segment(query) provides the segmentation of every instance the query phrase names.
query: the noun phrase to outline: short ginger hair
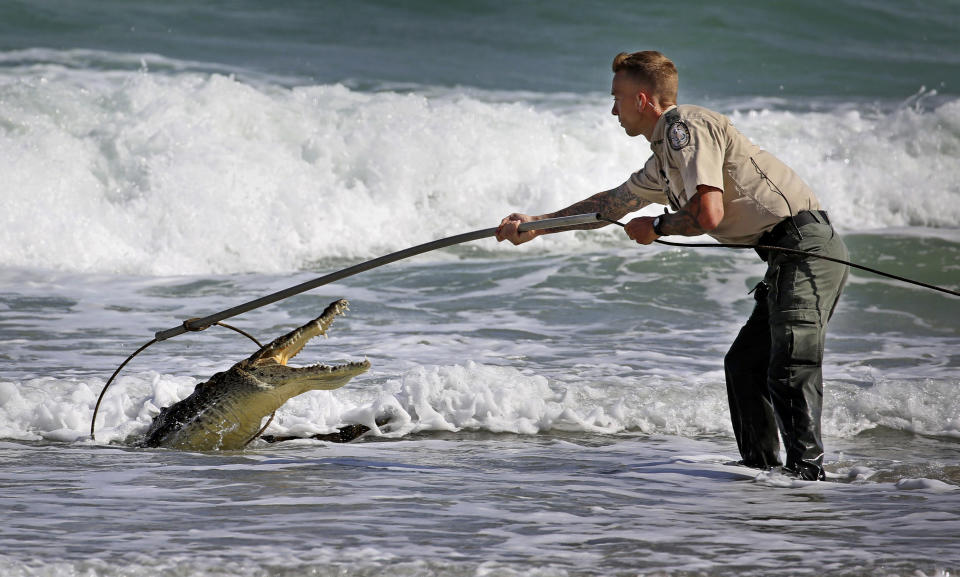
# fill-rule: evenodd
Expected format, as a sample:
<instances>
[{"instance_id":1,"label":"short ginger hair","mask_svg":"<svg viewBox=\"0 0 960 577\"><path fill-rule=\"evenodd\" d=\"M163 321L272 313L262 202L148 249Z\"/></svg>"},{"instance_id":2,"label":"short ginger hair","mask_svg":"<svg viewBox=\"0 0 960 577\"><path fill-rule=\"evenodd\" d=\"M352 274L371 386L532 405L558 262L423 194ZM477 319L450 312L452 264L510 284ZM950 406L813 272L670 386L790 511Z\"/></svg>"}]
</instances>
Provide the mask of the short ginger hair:
<instances>
[{"instance_id":1,"label":"short ginger hair","mask_svg":"<svg viewBox=\"0 0 960 577\"><path fill-rule=\"evenodd\" d=\"M647 87L658 96L662 104L676 104L678 89L678 75L677 68L671 60L658 51L639 51L634 53L621 52L614 59L612 65L613 72L625 71L629 77Z\"/></svg>"}]
</instances>

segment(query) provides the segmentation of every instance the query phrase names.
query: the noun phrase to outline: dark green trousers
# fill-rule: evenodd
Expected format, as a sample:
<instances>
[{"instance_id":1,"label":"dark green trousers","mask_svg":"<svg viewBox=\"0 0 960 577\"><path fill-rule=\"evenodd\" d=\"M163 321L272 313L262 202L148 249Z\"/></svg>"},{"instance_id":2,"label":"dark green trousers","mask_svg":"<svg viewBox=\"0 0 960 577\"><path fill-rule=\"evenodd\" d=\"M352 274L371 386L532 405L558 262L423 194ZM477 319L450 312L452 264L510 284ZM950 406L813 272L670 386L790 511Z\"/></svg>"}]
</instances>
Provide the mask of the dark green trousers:
<instances>
[{"instance_id":1,"label":"dark green trousers","mask_svg":"<svg viewBox=\"0 0 960 577\"><path fill-rule=\"evenodd\" d=\"M725 357L726 382L733 426L743 463L750 467L767 468L781 466L778 430L786 450L785 468L806 479L823 479L823 445L821 437L821 416L823 391L822 368L826 328L847 278L847 266L820 259L770 251L766 256L768 267L764 279L755 289L756 306ZM817 215L817 221L795 228L788 225L780 235L766 235L759 243L801 250L847 260L847 248L826 220Z\"/></svg>"}]
</instances>

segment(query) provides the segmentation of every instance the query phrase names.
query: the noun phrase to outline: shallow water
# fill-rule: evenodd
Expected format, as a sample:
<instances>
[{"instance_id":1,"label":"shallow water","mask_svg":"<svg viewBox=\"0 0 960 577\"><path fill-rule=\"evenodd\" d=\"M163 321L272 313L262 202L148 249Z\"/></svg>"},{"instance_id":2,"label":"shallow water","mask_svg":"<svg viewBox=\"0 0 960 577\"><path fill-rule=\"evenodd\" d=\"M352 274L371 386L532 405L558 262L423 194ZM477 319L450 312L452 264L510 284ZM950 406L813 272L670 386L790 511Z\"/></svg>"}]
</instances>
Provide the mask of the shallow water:
<instances>
[{"instance_id":1,"label":"shallow water","mask_svg":"<svg viewBox=\"0 0 960 577\"><path fill-rule=\"evenodd\" d=\"M851 460L831 467L840 473L870 478L848 482L809 483L761 474L755 480L714 467L735 450L728 439L687 439L653 436L544 435L536 438L468 433L342 445L301 442L214 455L54 444L4 442L3 499L15 514L0 531L0 539L17 546L0 557L1 564L46 574L101 574L380 575L498 575L775 574L934 574L956 563L957 465L951 483L903 479L903 465L872 472ZM36 559L59 559L59 567ZM872 480L889 473L899 479Z\"/></svg>"},{"instance_id":2,"label":"shallow water","mask_svg":"<svg viewBox=\"0 0 960 577\"><path fill-rule=\"evenodd\" d=\"M338 391L311 392L286 403L268 432L309 436L392 412L391 427L347 446L307 440L269 446L259 441L243 452L193 453L132 448L160 407L187 396L197 382L255 350L243 336L216 327L153 345L129 364L103 399L94 443L88 437L92 406L112 369L155 331L280 288L281 278L254 275L203 279L149 279L22 272L16 287L5 285L7 308L0 313L7 353L7 377L0 384L4 468L1 498L11 513L0 537L7 546L1 562L22 574L210 574L609 575L938 574L956 567L960 489L960 398L956 374L957 326L943 315L952 301L855 273L829 339L824 426L831 483L803 483L779 475L723 466L737 458L724 395L721 355L752 302L746 290L763 269L746 254L654 248L640 255L627 248L573 256L479 257L391 265L242 316L232 322L265 341L314 315L338 295L351 298L351 313L336 322L329 339L308 345L296 363L369 359L374 368ZM853 236L852 241L895 253L901 241ZM681 279L672 291L656 290L662 274ZM742 285L742 290L710 291L717 278ZM284 279L291 286L309 277Z\"/></svg>"}]
</instances>

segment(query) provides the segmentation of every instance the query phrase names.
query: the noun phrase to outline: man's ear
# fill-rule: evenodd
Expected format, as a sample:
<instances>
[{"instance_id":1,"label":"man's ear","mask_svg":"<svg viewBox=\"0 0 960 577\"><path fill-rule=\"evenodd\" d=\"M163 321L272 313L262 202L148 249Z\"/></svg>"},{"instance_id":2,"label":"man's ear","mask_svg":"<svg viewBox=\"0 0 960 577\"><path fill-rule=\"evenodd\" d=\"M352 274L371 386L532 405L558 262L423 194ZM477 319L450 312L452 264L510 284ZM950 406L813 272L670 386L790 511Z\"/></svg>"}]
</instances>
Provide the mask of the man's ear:
<instances>
[{"instance_id":1,"label":"man's ear","mask_svg":"<svg viewBox=\"0 0 960 577\"><path fill-rule=\"evenodd\" d=\"M636 104L638 113L643 111L643 110L649 102L647 95L643 91L639 91L636 96Z\"/></svg>"}]
</instances>

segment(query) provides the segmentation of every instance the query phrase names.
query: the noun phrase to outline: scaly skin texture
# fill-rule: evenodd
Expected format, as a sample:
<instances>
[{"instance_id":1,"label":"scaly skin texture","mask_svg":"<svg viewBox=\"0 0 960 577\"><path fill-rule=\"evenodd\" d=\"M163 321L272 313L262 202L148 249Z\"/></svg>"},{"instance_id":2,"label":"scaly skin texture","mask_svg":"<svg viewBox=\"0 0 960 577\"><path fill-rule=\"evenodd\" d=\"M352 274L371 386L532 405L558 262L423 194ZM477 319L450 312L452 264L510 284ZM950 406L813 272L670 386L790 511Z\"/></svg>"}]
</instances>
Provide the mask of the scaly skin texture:
<instances>
[{"instance_id":1,"label":"scaly skin texture","mask_svg":"<svg viewBox=\"0 0 960 577\"><path fill-rule=\"evenodd\" d=\"M247 359L197 385L192 394L178 403L163 409L150 426L142 443L145 447L160 447L202 451L242 449L258 433L263 418L271 414L291 398L311 390L331 390L343 386L353 377L367 371L371 365L366 360L337 366L317 365L299 368L289 367L285 364L303 349L304 345L315 336L324 335L336 316L347 311L347 301L341 299L328 306L321 316L301 327L269 343Z\"/></svg>"}]
</instances>

